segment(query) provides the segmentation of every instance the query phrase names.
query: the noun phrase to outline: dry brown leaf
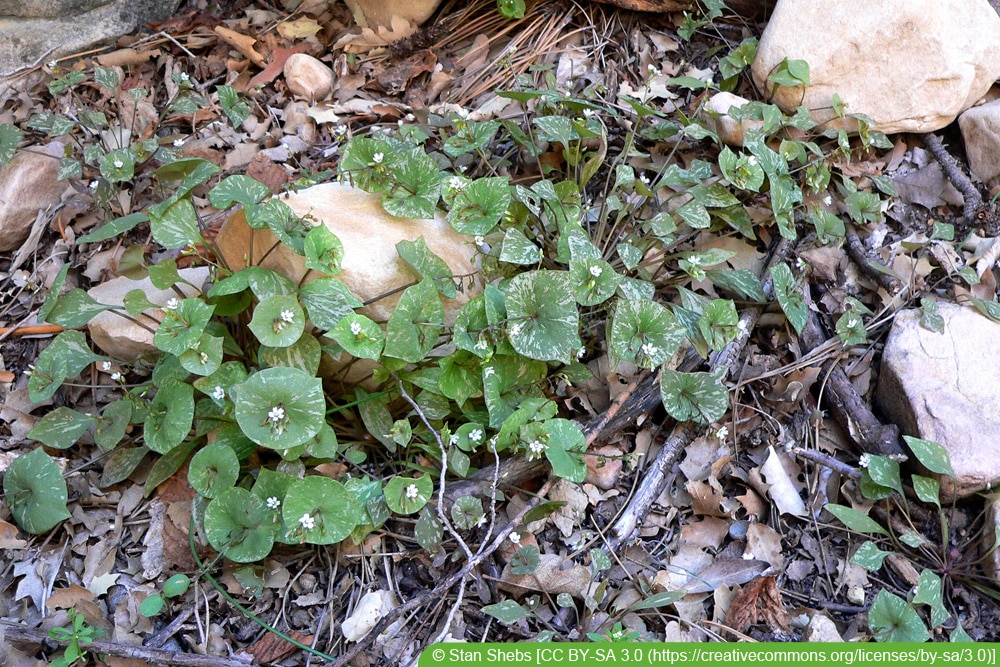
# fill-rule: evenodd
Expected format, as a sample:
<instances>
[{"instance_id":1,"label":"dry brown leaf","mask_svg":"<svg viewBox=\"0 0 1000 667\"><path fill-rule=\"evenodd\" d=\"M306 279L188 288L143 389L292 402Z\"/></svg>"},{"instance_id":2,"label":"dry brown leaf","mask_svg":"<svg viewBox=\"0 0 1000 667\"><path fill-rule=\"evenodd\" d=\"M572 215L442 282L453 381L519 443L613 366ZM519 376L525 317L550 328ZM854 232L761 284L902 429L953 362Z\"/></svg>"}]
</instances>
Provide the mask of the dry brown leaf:
<instances>
[{"instance_id":1,"label":"dry brown leaf","mask_svg":"<svg viewBox=\"0 0 1000 667\"><path fill-rule=\"evenodd\" d=\"M710 557L709 564L692 576L683 587L689 594L710 592L720 586L732 586L747 582L764 572L768 566L766 562L758 560L747 560L742 558Z\"/></svg>"},{"instance_id":2,"label":"dry brown leaf","mask_svg":"<svg viewBox=\"0 0 1000 667\"><path fill-rule=\"evenodd\" d=\"M758 578L746 585L730 606L726 616L726 624L738 632L742 632L752 625L762 623L769 628L778 627L785 631L789 630L788 619L781 596L773 576Z\"/></svg>"},{"instance_id":3,"label":"dry brown leaf","mask_svg":"<svg viewBox=\"0 0 1000 667\"><path fill-rule=\"evenodd\" d=\"M299 650L296 646L288 642L272 632L267 632L256 643L245 650L255 657L257 664L267 664L281 661ZM307 645L312 645L314 636L301 633L291 629L287 634L295 640Z\"/></svg>"},{"instance_id":4,"label":"dry brown leaf","mask_svg":"<svg viewBox=\"0 0 1000 667\"><path fill-rule=\"evenodd\" d=\"M0 550L13 549L21 549L27 546L27 541L18 539L18 530L16 526L4 521L0 521Z\"/></svg>"},{"instance_id":5,"label":"dry brown leaf","mask_svg":"<svg viewBox=\"0 0 1000 667\"><path fill-rule=\"evenodd\" d=\"M924 167L904 174L897 174L892 177L892 181L900 198L905 202L917 204L929 209L945 205L960 206L964 204L964 198L944 174L939 163L933 162Z\"/></svg>"},{"instance_id":6,"label":"dry brown leaf","mask_svg":"<svg viewBox=\"0 0 1000 667\"><path fill-rule=\"evenodd\" d=\"M377 84L388 93L397 94L407 89L411 80L421 74L433 71L437 63L437 56L431 50L424 50L413 54L407 58L385 69L375 77Z\"/></svg>"},{"instance_id":7,"label":"dry brown leaf","mask_svg":"<svg viewBox=\"0 0 1000 667\"><path fill-rule=\"evenodd\" d=\"M246 175L266 185L272 192L276 194L284 190L285 185L289 179L288 173L284 167L274 162L263 153L258 151L247 167Z\"/></svg>"},{"instance_id":8,"label":"dry brown leaf","mask_svg":"<svg viewBox=\"0 0 1000 667\"><path fill-rule=\"evenodd\" d=\"M343 49L349 53L361 53L383 47L411 36L417 31L417 25L397 16L393 16L390 29L381 25L377 27L377 32L371 28L363 28L361 34L349 33L336 42L333 49Z\"/></svg>"},{"instance_id":9,"label":"dry brown leaf","mask_svg":"<svg viewBox=\"0 0 1000 667\"><path fill-rule=\"evenodd\" d=\"M125 67L141 65L151 59L159 56L162 52L158 49L145 49L139 50L132 48L123 48L110 53L96 56L96 60L104 67Z\"/></svg>"},{"instance_id":10,"label":"dry brown leaf","mask_svg":"<svg viewBox=\"0 0 1000 667\"><path fill-rule=\"evenodd\" d=\"M232 47L249 59L257 66L263 68L266 64L264 56L255 50L256 39L222 26L215 26L214 31L224 42Z\"/></svg>"},{"instance_id":11,"label":"dry brown leaf","mask_svg":"<svg viewBox=\"0 0 1000 667\"><path fill-rule=\"evenodd\" d=\"M308 18L300 18L300 19L282 22L277 25L277 30L281 36L292 40L307 39L316 43L315 36L322 28L314 19Z\"/></svg>"}]
</instances>

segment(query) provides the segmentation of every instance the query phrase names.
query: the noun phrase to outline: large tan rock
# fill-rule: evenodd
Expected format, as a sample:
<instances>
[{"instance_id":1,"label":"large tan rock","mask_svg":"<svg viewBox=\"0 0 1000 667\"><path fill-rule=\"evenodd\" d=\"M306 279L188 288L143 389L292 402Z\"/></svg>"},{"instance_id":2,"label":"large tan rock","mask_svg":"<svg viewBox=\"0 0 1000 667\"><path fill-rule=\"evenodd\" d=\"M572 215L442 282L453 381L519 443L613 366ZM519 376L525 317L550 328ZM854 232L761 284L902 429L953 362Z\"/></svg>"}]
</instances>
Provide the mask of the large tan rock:
<instances>
[{"instance_id":1,"label":"large tan rock","mask_svg":"<svg viewBox=\"0 0 1000 667\"><path fill-rule=\"evenodd\" d=\"M453 322L458 309L472 297L481 293L482 285L478 275L477 252L473 238L456 232L441 214L430 220L398 218L387 213L382 206L380 196L341 183L325 183L282 196L282 200L300 217L309 216L326 225L342 242L344 249L342 272L336 276L362 301L371 303L360 312L378 322L387 321L406 286L419 281L419 275L399 256L395 246L400 241L424 238L428 248L443 260L456 276L466 276L465 285L472 279L472 287L459 292L455 299L443 299L447 322ZM295 282L323 277L315 271L307 273L303 258L281 243L271 251L276 239L269 229L251 230L240 215L230 217L221 229L216 242L229 268L242 268L250 254L250 240L253 233L254 256L251 263L282 273Z\"/></svg>"},{"instance_id":2,"label":"large tan rock","mask_svg":"<svg viewBox=\"0 0 1000 667\"><path fill-rule=\"evenodd\" d=\"M443 0L345 0L355 18L356 22L363 27L383 26L388 28L392 27L392 18L400 18L417 25L427 21Z\"/></svg>"},{"instance_id":3,"label":"large tan rock","mask_svg":"<svg viewBox=\"0 0 1000 667\"><path fill-rule=\"evenodd\" d=\"M881 132L930 132L950 124L958 114L980 99L1000 74L1000 19L987 0L885 0L878 2L827 2L792 0L779 0L760 41L757 57L752 66L753 78L764 95L771 95L772 85L765 79L786 58L809 62L811 83L804 87L779 87L772 100L788 112L801 104L813 110L815 120L825 122L835 118L830 108L835 93L848 105L847 113L861 113L870 117ZM852 129L852 122L834 124Z\"/></svg>"},{"instance_id":4,"label":"large tan rock","mask_svg":"<svg viewBox=\"0 0 1000 667\"><path fill-rule=\"evenodd\" d=\"M157 351L153 342L154 333L164 315L162 308L170 299L179 297L173 290L162 290L155 288L149 278L135 280L124 277L118 277L91 288L87 293L101 304L121 306L127 294L136 289L142 290L149 301L161 307L148 310L138 319L144 326L111 311L100 313L89 322L88 327L92 340L106 354L122 361L134 361L142 356ZM208 280L209 272L207 266L180 270L178 275L192 285L180 284L179 288L189 297L195 296L201 292L190 285L201 286Z\"/></svg>"},{"instance_id":5,"label":"large tan rock","mask_svg":"<svg viewBox=\"0 0 1000 667\"><path fill-rule=\"evenodd\" d=\"M0 170L0 251L10 251L19 247L27 237L38 213L43 212L58 203L67 187L67 182L57 180L58 164L63 152L64 144L56 140L42 147L36 146L20 151L8 165Z\"/></svg>"},{"instance_id":6,"label":"large tan rock","mask_svg":"<svg viewBox=\"0 0 1000 667\"><path fill-rule=\"evenodd\" d=\"M997 158L1000 153L1000 99L986 104L969 109L959 116L959 123L963 137L970 170L975 178L992 187L1000 185L1000 162Z\"/></svg>"},{"instance_id":7,"label":"large tan rock","mask_svg":"<svg viewBox=\"0 0 1000 667\"><path fill-rule=\"evenodd\" d=\"M996 435L1000 431L1000 347L996 343L1000 338L1000 325L971 308L948 303L938 303L938 309L945 323L944 333L936 333L920 325L920 310L912 309L899 312L896 316L885 347L876 398L885 414L906 434L937 442L947 450L957 481L944 477L940 478L942 492L948 496L966 496L1000 484L1000 458L996 454Z\"/></svg>"}]
</instances>

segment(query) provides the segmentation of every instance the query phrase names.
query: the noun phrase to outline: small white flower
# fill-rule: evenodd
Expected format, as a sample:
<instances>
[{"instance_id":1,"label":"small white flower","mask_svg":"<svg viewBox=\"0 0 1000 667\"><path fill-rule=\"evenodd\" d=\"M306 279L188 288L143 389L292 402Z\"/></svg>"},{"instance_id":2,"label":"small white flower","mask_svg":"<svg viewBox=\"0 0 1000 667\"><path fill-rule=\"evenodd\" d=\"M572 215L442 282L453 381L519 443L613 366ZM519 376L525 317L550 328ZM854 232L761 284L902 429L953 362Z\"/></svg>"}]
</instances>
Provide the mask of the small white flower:
<instances>
[{"instance_id":1,"label":"small white flower","mask_svg":"<svg viewBox=\"0 0 1000 667\"><path fill-rule=\"evenodd\" d=\"M507 52L508 56L513 56L517 51L517 46L513 44L510 44L507 49Z\"/></svg>"},{"instance_id":2,"label":"small white flower","mask_svg":"<svg viewBox=\"0 0 1000 667\"><path fill-rule=\"evenodd\" d=\"M586 348L582 345L577 352L576 355L577 359L582 359L584 355L585 356L586 352Z\"/></svg>"},{"instance_id":3,"label":"small white flower","mask_svg":"<svg viewBox=\"0 0 1000 667\"><path fill-rule=\"evenodd\" d=\"M825 206L832 206L833 203L832 196L828 194L824 197L822 201Z\"/></svg>"},{"instance_id":4,"label":"small white flower","mask_svg":"<svg viewBox=\"0 0 1000 667\"><path fill-rule=\"evenodd\" d=\"M449 439L449 443L451 446L455 446L458 444L459 440L459 435L456 433L451 435Z\"/></svg>"},{"instance_id":5,"label":"small white flower","mask_svg":"<svg viewBox=\"0 0 1000 667\"><path fill-rule=\"evenodd\" d=\"M27 376L32 376L34 372L35 368L35 364L29 364L28 366L23 373Z\"/></svg>"},{"instance_id":6,"label":"small white flower","mask_svg":"<svg viewBox=\"0 0 1000 667\"><path fill-rule=\"evenodd\" d=\"M294 322L295 316L292 310L282 310L279 316L281 320L286 323L290 323Z\"/></svg>"},{"instance_id":7,"label":"small white flower","mask_svg":"<svg viewBox=\"0 0 1000 667\"><path fill-rule=\"evenodd\" d=\"M515 337L519 335L523 329L523 325L520 323L516 323L510 328L509 333L510 337Z\"/></svg>"},{"instance_id":8,"label":"small white flower","mask_svg":"<svg viewBox=\"0 0 1000 667\"><path fill-rule=\"evenodd\" d=\"M226 394L224 389L220 386L216 386L211 393L211 397L216 400L223 400Z\"/></svg>"},{"instance_id":9,"label":"small white flower","mask_svg":"<svg viewBox=\"0 0 1000 667\"><path fill-rule=\"evenodd\" d=\"M520 544L522 538L520 534L515 531L510 533L508 537L511 543L516 545Z\"/></svg>"},{"instance_id":10,"label":"small white flower","mask_svg":"<svg viewBox=\"0 0 1000 667\"><path fill-rule=\"evenodd\" d=\"M596 264L589 267L589 272L592 276L596 278L601 276L603 272L603 268Z\"/></svg>"},{"instance_id":11,"label":"small white flower","mask_svg":"<svg viewBox=\"0 0 1000 667\"><path fill-rule=\"evenodd\" d=\"M275 496L271 496L266 499L266 504L268 509L275 510L279 509L281 503L279 499Z\"/></svg>"},{"instance_id":12,"label":"small white flower","mask_svg":"<svg viewBox=\"0 0 1000 667\"><path fill-rule=\"evenodd\" d=\"M171 144L175 147L179 147L183 146L184 142L184 140L180 138L176 138Z\"/></svg>"},{"instance_id":13,"label":"small white flower","mask_svg":"<svg viewBox=\"0 0 1000 667\"><path fill-rule=\"evenodd\" d=\"M540 455L547 449L547 445L539 440L537 439L528 444L529 451L534 455Z\"/></svg>"},{"instance_id":14,"label":"small white flower","mask_svg":"<svg viewBox=\"0 0 1000 667\"><path fill-rule=\"evenodd\" d=\"M111 362L107 361L103 361L101 364L101 370L105 372L107 372L111 370Z\"/></svg>"},{"instance_id":15,"label":"small white flower","mask_svg":"<svg viewBox=\"0 0 1000 667\"><path fill-rule=\"evenodd\" d=\"M47 67L50 69L54 69L57 67L58 63L56 60L52 60L47 63Z\"/></svg>"},{"instance_id":16,"label":"small white flower","mask_svg":"<svg viewBox=\"0 0 1000 667\"><path fill-rule=\"evenodd\" d=\"M170 298L165 305L165 309L169 311L173 311L177 309L179 305L179 302L177 298Z\"/></svg>"},{"instance_id":17,"label":"small white flower","mask_svg":"<svg viewBox=\"0 0 1000 667\"><path fill-rule=\"evenodd\" d=\"M479 350L483 350L487 349L488 345L484 338L480 337L474 346L475 349Z\"/></svg>"},{"instance_id":18,"label":"small white flower","mask_svg":"<svg viewBox=\"0 0 1000 667\"><path fill-rule=\"evenodd\" d=\"M301 526L304 530L312 530L315 526L315 519L310 514L306 513L299 518L299 522Z\"/></svg>"},{"instance_id":19,"label":"small white flower","mask_svg":"<svg viewBox=\"0 0 1000 667\"><path fill-rule=\"evenodd\" d=\"M210 361L209 355L205 352L199 352L199 362L203 365L207 365Z\"/></svg>"},{"instance_id":20,"label":"small white flower","mask_svg":"<svg viewBox=\"0 0 1000 667\"><path fill-rule=\"evenodd\" d=\"M333 129L333 133L335 137L339 138L343 137L346 133L347 129L344 125L338 125Z\"/></svg>"},{"instance_id":21,"label":"small white flower","mask_svg":"<svg viewBox=\"0 0 1000 667\"><path fill-rule=\"evenodd\" d=\"M356 320L351 322L350 326L350 330L353 336L357 336L361 334L362 328L361 322Z\"/></svg>"},{"instance_id":22,"label":"small white flower","mask_svg":"<svg viewBox=\"0 0 1000 667\"><path fill-rule=\"evenodd\" d=\"M488 378L494 375L496 371L494 367L490 366L487 366L484 371L484 378Z\"/></svg>"},{"instance_id":23,"label":"small white flower","mask_svg":"<svg viewBox=\"0 0 1000 667\"><path fill-rule=\"evenodd\" d=\"M419 489L416 484L410 484L406 487L405 494L407 499L412 500L416 499L419 495Z\"/></svg>"},{"instance_id":24,"label":"small white flower","mask_svg":"<svg viewBox=\"0 0 1000 667\"><path fill-rule=\"evenodd\" d=\"M808 264L804 258L800 257L796 259L796 266L799 271L804 271L808 268Z\"/></svg>"},{"instance_id":25,"label":"small white flower","mask_svg":"<svg viewBox=\"0 0 1000 667\"><path fill-rule=\"evenodd\" d=\"M111 380L116 382L120 381L123 377L121 373L116 371L111 374Z\"/></svg>"},{"instance_id":26,"label":"small white flower","mask_svg":"<svg viewBox=\"0 0 1000 667\"><path fill-rule=\"evenodd\" d=\"M644 173L640 175L640 180L643 184L648 185L650 184L650 179L648 175Z\"/></svg>"},{"instance_id":27,"label":"small white flower","mask_svg":"<svg viewBox=\"0 0 1000 667\"><path fill-rule=\"evenodd\" d=\"M116 158L113 162L113 164L116 169L120 169L124 166L124 162L120 159Z\"/></svg>"},{"instance_id":28,"label":"small white flower","mask_svg":"<svg viewBox=\"0 0 1000 667\"><path fill-rule=\"evenodd\" d=\"M374 164L380 164L382 163L384 158L384 154L380 152L378 152L373 154L372 159Z\"/></svg>"},{"instance_id":29,"label":"small white flower","mask_svg":"<svg viewBox=\"0 0 1000 667\"><path fill-rule=\"evenodd\" d=\"M870 465L871 461L870 453L863 453L859 458L858 463L859 467L866 468Z\"/></svg>"},{"instance_id":30,"label":"small white flower","mask_svg":"<svg viewBox=\"0 0 1000 667\"><path fill-rule=\"evenodd\" d=\"M471 442L478 443L482 441L484 434L483 430L478 428L471 431L468 437Z\"/></svg>"},{"instance_id":31,"label":"small white flower","mask_svg":"<svg viewBox=\"0 0 1000 667\"><path fill-rule=\"evenodd\" d=\"M285 411L283 407L279 406L275 406L270 409L267 416L267 421L271 422L272 424L276 424L282 421L285 417Z\"/></svg>"},{"instance_id":32,"label":"small white flower","mask_svg":"<svg viewBox=\"0 0 1000 667\"><path fill-rule=\"evenodd\" d=\"M748 331L749 328L748 323L744 320L738 320L737 328L739 331L744 333Z\"/></svg>"},{"instance_id":33,"label":"small white flower","mask_svg":"<svg viewBox=\"0 0 1000 667\"><path fill-rule=\"evenodd\" d=\"M648 74L653 77L662 75L662 71L657 67L650 63L647 67Z\"/></svg>"},{"instance_id":34,"label":"small white flower","mask_svg":"<svg viewBox=\"0 0 1000 667\"><path fill-rule=\"evenodd\" d=\"M752 155L750 155L747 159L747 163L752 166L756 166L758 164L758 160L756 156Z\"/></svg>"},{"instance_id":35,"label":"small white flower","mask_svg":"<svg viewBox=\"0 0 1000 667\"><path fill-rule=\"evenodd\" d=\"M461 178L457 176L452 176L448 182L448 187L453 190L459 191L464 189L466 186L466 182Z\"/></svg>"},{"instance_id":36,"label":"small white flower","mask_svg":"<svg viewBox=\"0 0 1000 667\"><path fill-rule=\"evenodd\" d=\"M647 342L642 345L640 352L647 357L651 357L655 355L659 352L659 348L651 343Z\"/></svg>"},{"instance_id":37,"label":"small white flower","mask_svg":"<svg viewBox=\"0 0 1000 667\"><path fill-rule=\"evenodd\" d=\"M485 239L483 235L478 235L474 236L474 241L476 245L481 246L485 244Z\"/></svg>"},{"instance_id":38,"label":"small white flower","mask_svg":"<svg viewBox=\"0 0 1000 667\"><path fill-rule=\"evenodd\" d=\"M749 551L746 551L742 556L743 561L744 560L755 560L755 557L753 553Z\"/></svg>"},{"instance_id":39,"label":"small white flower","mask_svg":"<svg viewBox=\"0 0 1000 667\"><path fill-rule=\"evenodd\" d=\"M693 255L686 258L686 261L692 266L698 266L702 263L702 258L697 255Z\"/></svg>"},{"instance_id":40,"label":"small white flower","mask_svg":"<svg viewBox=\"0 0 1000 667\"><path fill-rule=\"evenodd\" d=\"M588 118L594 115L595 111L594 109L590 108L584 108L582 112L584 116L584 117Z\"/></svg>"},{"instance_id":41,"label":"small white flower","mask_svg":"<svg viewBox=\"0 0 1000 667\"><path fill-rule=\"evenodd\" d=\"M99 181L97 180L92 180L88 185L89 189L94 190L96 190L99 186Z\"/></svg>"},{"instance_id":42,"label":"small white flower","mask_svg":"<svg viewBox=\"0 0 1000 667\"><path fill-rule=\"evenodd\" d=\"M716 439L722 441L726 440L729 434L729 430L727 426L723 425L717 430L716 430L714 434Z\"/></svg>"},{"instance_id":43,"label":"small white flower","mask_svg":"<svg viewBox=\"0 0 1000 667\"><path fill-rule=\"evenodd\" d=\"M181 81L186 83L190 81L190 76L185 72L178 72L178 77Z\"/></svg>"}]
</instances>

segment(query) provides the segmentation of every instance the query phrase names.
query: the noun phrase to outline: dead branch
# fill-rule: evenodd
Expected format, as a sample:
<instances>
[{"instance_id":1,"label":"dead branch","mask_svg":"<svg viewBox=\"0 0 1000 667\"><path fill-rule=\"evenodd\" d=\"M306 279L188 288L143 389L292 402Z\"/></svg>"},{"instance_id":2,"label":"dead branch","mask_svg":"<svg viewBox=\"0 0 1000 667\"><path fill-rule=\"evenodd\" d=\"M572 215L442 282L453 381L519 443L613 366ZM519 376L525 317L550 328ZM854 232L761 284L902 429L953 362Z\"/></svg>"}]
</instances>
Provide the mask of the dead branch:
<instances>
[{"instance_id":1,"label":"dead branch","mask_svg":"<svg viewBox=\"0 0 1000 667\"><path fill-rule=\"evenodd\" d=\"M922 136L924 145L940 164L947 177L962 194L964 198L963 219L967 224L974 224L987 207L981 195L976 187L964 173L954 157L945 149L941 139L936 135L929 133Z\"/></svg>"},{"instance_id":2,"label":"dead branch","mask_svg":"<svg viewBox=\"0 0 1000 667\"><path fill-rule=\"evenodd\" d=\"M838 364L838 360L834 357L823 364L824 375L828 376L828 382L824 396L833 416L864 452L886 456L903 454L903 449L899 442L900 436L898 427L894 424L884 425L877 419L864 399ZM808 309L808 320L800 335L801 351L803 355L828 342L813 307L808 283L802 291Z\"/></svg>"},{"instance_id":3,"label":"dead branch","mask_svg":"<svg viewBox=\"0 0 1000 667\"><path fill-rule=\"evenodd\" d=\"M166 665L188 667L246 667L252 663L249 655L246 661L206 655L189 654L121 643L96 640L81 646L88 652L123 658L138 659L152 665ZM0 646L7 642L20 642L52 648L68 646L69 641L58 641L51 638L47 632L0 619Z\"/></svg>"},{"instance_id":4,"label":"dead branch","mask_svg":"<svg viewBox=\"0 0 1000 667\"><path fill-rule=\"evenodd\" d=\"M845 224L847 254L866 275L875 280L877 284L891 294L897 294L901 288L900 281L888 273L887 267L873 259L869 256L857 234L855 226L851 223Z\"/></svg>"}]
</instances>

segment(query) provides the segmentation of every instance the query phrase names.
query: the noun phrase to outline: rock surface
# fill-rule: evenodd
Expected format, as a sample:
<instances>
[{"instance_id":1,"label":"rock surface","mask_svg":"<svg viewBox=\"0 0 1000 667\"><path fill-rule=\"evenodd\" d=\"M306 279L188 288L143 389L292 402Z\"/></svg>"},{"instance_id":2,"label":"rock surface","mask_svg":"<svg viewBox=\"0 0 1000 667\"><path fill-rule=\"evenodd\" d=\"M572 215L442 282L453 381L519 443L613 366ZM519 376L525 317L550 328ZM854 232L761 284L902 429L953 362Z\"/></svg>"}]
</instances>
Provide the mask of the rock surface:
<instances>
[{"instance_id":1,"label":"rock surface","mask_svg":"<svg viewBox=\"0 0 1000 667\"><path fill-rule=\"evenodd\" d=\"M380 196L340 183L325 183L281 197L283 201L300 217L308 215L325 224L342 242L344 249L341 274L336 275L360 300L373 303L358 311L378 322L387 321L400 297L403 288L419 280L419 276L399 255L395 246L401 240L415 240L422 236L430 250L443 260L456 276L477 274L476 249L472 238L455 232L442 214L431 220L396 218L383 210ZM269 229L254 230L254 264L280 272L297 283L306 275L304 259L282 244L269 252L276 239ZM251 231L241 216L232 216L220 230L217 241L224 259L230 268L245 267L244 258L249 256ZM478 279L474 287L459 293L456 299L443 299L447 321L452 323L459 308L483 289ZM309 280L323 275L314 271L309 273Z\"/></svg>"},{"instance_id":2,"label":"rock surface","mask_svg":"<svg viewBox=\"0 0 1000 667\"><path fill-rule=\"evenodd\" d=\"M36 147L29 150L19 151L10 164L0 170L0 251L6 252L18 248L26 239L39 211L44 211L60 202L62 194L68 186L67 182L57 180L58 160L62 157L64 144L56 140L40 148Z\"/></svg>"},{"instance_id":3,"label":"rock surface","mask_svg":"<svg viewBox=\"0 0 1000 667\"><path fill-rule=\"evenodd\" d=\"M297 53L290 56L285 63L283 70L287 86L292 93L313 102L321 100L330 95L334 81L333 71L328 66L316 58L305 53Z\"/></svg>"},{"instance_id":4,"label":"rock surface","mask_svg":"<svg viewBox=\"0 0 1000 667\"><path fill-rule=\"evenodd\" d=\"M150 21L166 20L176 9L181 0L26 0L0 0L0 77L9 75L25 67L33 66L59 56L82 51L93 45L128 33Z\"/></svg>"},{"instance_id":5,"label":"rock surface","mask_svg":"<svg viewBox=\"0 0 1000 667\"><path fill-rule=\"evenodd\" d=\"M711 121L712 127L723 143L735 146L743 146L745 131L752 129L760 129L764 126L762 121L748 120L737 120L728 115L731 108L739 108L748 103L748 99L726 92L719 92L711 97L706 104L707 109L718 116Z\"/></svg>"},{"instance_id":6,"label":"rock surface","mask_svg":"<svg viewBox=\"0 0 1000 667\"><path fill-rule=\"evenodd\" d=\"M970 169L975 178L991 187L1000 185L1000 162L997 158L1000 153L1000 100L971 108L960 115L958 120L962 133Z\"/></svg>"},{"instance_id":7,"label":"rock surface","mask_svg":"<svg viewBox=\"0 0 1000 667\"><path fill-rule=\"evenodd\" d=\"M936 333L921 326L919 309L904 310L897 314L885 347L876 399L887 416L898 425L903 433L939 443L948 451L957 482L945 477L940 478L943 495L963 497L998 484L1000 480L1000 458L996 454L996 435L1000 429L1000 347L995 342L1000 339L1000 326L971 308L948 303L938 303L938 309L945 323L944 333Z\"/></svg>"},{"instance_id":8,"label":"rock surface","mask_svg":"<svg viewBox=\"0 0 1000 667\"><path fill-rule=\"evenodd\" d=\"M134 361L143 355L154 352L153 333L142 326L113 312L107 311L97 315L88 323L88 329L95 344L108 355L123 361ZM125 297L131 290L140 289L152 303L162 306L178 295L172 290L160 290L154 287L149 278L135 280L124 277L119 277L91 288L87 293L100 303L107 305L123 305ZM179 270L180 277L194 285L200 286L209 278L209 270L205 267ZM163 317L162 309L149 309L142 320L154 330ZM187 296L196 296L199 292L188 285L178 285Z\"/></svg>"},{"instance_id":9,"label":"rock surface","mask_svg":"<svg viewBox=\"0 0 1000 667\"><path fill-rule=\"evenodd\" d=\"M428 20L443 0L344 0L352 12L357 23L363 27L371 27L378 26L391 27L393 17L401 18L411 23L418 25Z\"/></svg>"},{"instance_id":10,"label":"rock surface","mask_svg":"<svg viewBox=\"0 0 1000 667\"><path fill-rule=\"evenodd\" d=\"M802 104L813 110L814 118L822 123L835 118L831 108L834 93L848 106L846 113L864 113L874 121L874 129L886 132L931 132L951 123L959 113L977 103L1000 74L1000 18L987 0L888 0L884 2L803 2L799 0L779 0L762 36L752 70L757 87L769 96L773 86L765 80L786 58L809 62L811 83L804 87L779 87L772 100L787 112ZM853 121L836 121L833 125L853 130Z\"/></svg>"}]
</instances>

